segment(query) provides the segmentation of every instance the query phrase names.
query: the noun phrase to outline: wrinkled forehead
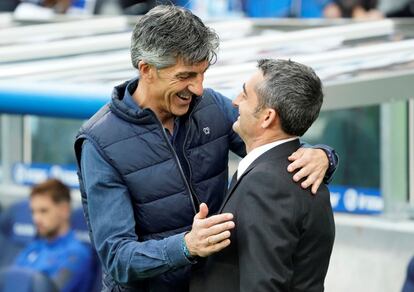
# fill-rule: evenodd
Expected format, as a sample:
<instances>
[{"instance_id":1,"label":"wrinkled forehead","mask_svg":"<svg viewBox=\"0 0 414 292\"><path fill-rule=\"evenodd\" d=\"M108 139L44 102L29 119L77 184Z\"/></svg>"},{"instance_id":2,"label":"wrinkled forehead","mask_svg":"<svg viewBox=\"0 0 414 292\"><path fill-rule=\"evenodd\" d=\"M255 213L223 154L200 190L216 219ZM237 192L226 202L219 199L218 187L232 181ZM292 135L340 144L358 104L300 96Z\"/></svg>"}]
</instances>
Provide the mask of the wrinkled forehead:
<instances>
[{"instance_id":1,"label":"wrinkled forehead","mask_svg":"<svg viewBox=\"0 0 414 292\"><path fill-rule=\"evenodd\" d=\"M194 61L184 57L180 56L176 58L176 64L179 64L190 67L200 66L204 66L208 67L211 65L211 61L207 58L203 59L200 61Z\"/></svg>"},{"instance_id":2,"label":"wrinkled forehead","mask_svg":"<svg viewBox=\"0 0 414 292\"><path fill-rule=\"evenodd\" d=\"M209 68L210 64L207 60L199 62L193 63L186 62L182 59L177 59L176 63L174 65L167 68L175 72L190 72L203 73Z\"/></svg>"}]
</instances>

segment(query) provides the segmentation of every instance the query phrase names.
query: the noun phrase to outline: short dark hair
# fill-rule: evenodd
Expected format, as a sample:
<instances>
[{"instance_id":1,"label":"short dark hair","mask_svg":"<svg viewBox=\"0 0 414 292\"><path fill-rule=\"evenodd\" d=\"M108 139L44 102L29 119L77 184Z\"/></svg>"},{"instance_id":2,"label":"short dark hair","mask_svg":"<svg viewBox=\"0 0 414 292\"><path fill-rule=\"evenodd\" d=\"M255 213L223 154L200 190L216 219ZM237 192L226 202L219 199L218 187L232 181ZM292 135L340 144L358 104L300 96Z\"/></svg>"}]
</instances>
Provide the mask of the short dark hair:
<instances>
[{"instance_id":1,"label":"short dark hair","mask_svg":"<svg viewBox=\"0 0 414 292\"><path fill-rule=\"evenodd\" d=\"M288 135L302 136L317 118L321 108L323 100L323 94L321 81L314 71L309 67L299 63L289 60L279 60L263 59L258 61L258 67L262 72L264 77L264 81L257 85L256 91L258 98L258 111L265 107L272 108L277 111L280 118L282 130Z\"/></svg>"},{"instance_id":2,"label":"short dark hair","mask_svg":"<svg viewBox=\"0 0 414 292\"><path fill-rule=\"evenodd\" d=\"M56 203L65 202L70 203L71 199L70 194L70 189L58 179L49 179L33 187L30 194L30 198L31 198L38 195L46 195L50 196L53 202Z\"/></svg>"},{"instance_id":3,"label":"short dark hair","mask_svg":"<svg viewBox=\"0 0 414 292\"><path fill-rule=\"evenodd\" d=\"M160 69L172 66L180 59L186 64L192 65L203 61L207 61L211 64L215 62L216 58L216 53L219 43L219 37L212 29L204 25L200 18L193 14L190 10L172 5L160 5L155 7L137 21L132 34L131 45L131 60L134 67L138 69L138 62L142 60Z\"/></svg>"}]
</instances>

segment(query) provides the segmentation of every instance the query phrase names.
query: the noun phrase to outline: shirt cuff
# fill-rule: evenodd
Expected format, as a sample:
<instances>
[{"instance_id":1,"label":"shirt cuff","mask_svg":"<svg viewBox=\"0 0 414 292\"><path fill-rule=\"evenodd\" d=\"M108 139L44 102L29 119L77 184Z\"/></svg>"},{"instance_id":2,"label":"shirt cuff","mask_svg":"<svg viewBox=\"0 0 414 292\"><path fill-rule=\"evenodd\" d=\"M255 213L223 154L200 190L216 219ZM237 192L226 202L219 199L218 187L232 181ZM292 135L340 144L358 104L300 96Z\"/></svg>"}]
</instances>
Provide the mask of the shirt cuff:
<instances>
[{"instance_id":1,"label":"shirt cuff","mask_svg":"<svg viewBox=\"0 0 414 292\"><path fill-rule=\"evenodd\" d=\"M167 257L169 261L169 265L174 268L177 268L182 266L192 264L196 262L194 262L189 260L184 253L183 249L183 245L184 237L185 233L179 233L181 234L174 235L165 239L166 240L166 244L165 249Z\"/></svg>"},{"instance_id":2,"label":"shirt cuff","mask_svg":"<svg viewBox=\"0 0 414 292\"><path fill-rule=\"evenodd\" d=\"M318 144L311 147L313 148L317 148L323 150L327 156L329 162L329 166L324 178L324 183L328 184L332 181L334 172L335 172L339 162L339 160L338 156L336 152L332 147L322 144Z\"/></svg>"}]
</instances>

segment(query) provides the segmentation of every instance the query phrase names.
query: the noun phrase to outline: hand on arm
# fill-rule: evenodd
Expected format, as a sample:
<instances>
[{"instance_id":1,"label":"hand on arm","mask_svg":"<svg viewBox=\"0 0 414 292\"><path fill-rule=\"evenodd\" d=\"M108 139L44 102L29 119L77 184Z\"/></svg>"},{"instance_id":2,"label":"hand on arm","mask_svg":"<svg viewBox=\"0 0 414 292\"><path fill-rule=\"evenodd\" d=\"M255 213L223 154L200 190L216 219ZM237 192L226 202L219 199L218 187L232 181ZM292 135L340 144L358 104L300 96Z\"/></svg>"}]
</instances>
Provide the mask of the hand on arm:
<instances>
[{"instance_id":1,"label":"hand on arm","mask_svg":"<svg viewBox=\"0 0 414 292\"><path fill-rule=\"evenodd\" d=\"M230 244L230 231L235 225L233 221L233 215L229 213L215 215L207 218L208 212L208 206L203 202L200 206L200 211L195 215L191 231L185 235L184 239L191 256L195 256L206 257L223 249Z\"/></svg>"},{"instance_id":2,"label":"hand on arm","mask_svg":"<svg viewBox=\"0 0 414 292\"><path fill-rule=\"evenodd\" d=\"M301 184L302 188L306 188L312 186L311 190L314 195L317 191L324 178L329 166L329 161L325 153L322 149L306 148L302 147L292 154L288 159L293 162L288 166L288 172L293 172L299 169L299 170L293 177L294 181L298 182L303 179L305 179Z\"/></svg>"}]
</instances>

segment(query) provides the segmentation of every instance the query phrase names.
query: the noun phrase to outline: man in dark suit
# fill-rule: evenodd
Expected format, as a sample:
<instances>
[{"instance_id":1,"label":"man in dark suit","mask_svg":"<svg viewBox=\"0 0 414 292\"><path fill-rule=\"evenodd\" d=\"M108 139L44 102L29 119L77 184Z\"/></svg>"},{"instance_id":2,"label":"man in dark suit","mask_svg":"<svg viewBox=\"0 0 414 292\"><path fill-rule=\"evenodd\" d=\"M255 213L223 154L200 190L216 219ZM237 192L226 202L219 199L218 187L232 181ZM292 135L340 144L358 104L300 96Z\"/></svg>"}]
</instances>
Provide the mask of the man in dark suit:
<instances>
[{"instance_id":1,"label":"man in dark suit","mask_svg":"<svg viewBox=\"0 0 414 292\"><path fill-rule=\"evenodd\" d=\"M321 81L311 68L291 61L279 60L259 60L257 71L249 81L243 85L243 91L233 102L239 109L240 116L232 127L242 138L246 145L248 154L240 163L230 186L228 193L220 210L234 214L235 228L230 237L231 245L217 254L210 256L202 266L193 272L190 291L209 291L213 292L226 291L244 291L248 292L261 291L302 291L311 292L324 290L324 281L328 266L334 240L335 227L327 186L321 186L315 196L307 189L302 189L287 170L289 155L300 147L299 137L303 135L318 116L323 100ZM210 236L207 240L211 245L223 239L218 236Z\"/></svg>"}]
</instances>

